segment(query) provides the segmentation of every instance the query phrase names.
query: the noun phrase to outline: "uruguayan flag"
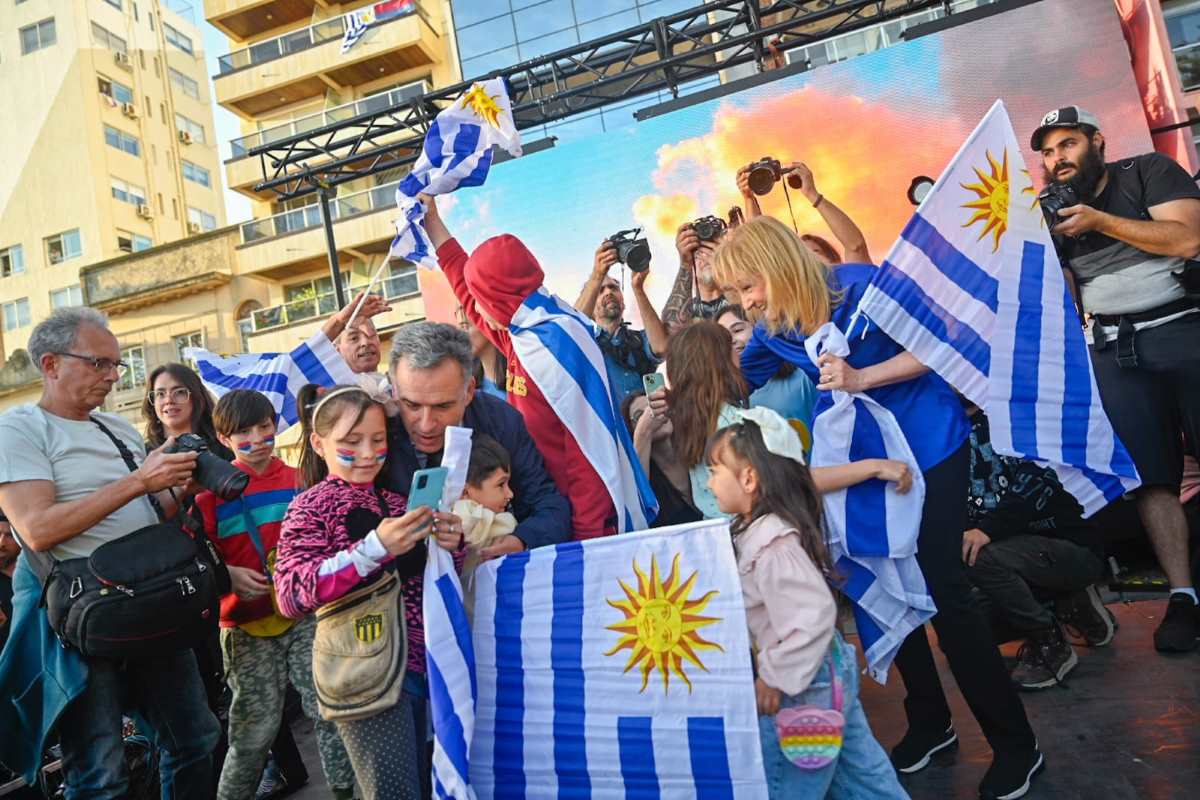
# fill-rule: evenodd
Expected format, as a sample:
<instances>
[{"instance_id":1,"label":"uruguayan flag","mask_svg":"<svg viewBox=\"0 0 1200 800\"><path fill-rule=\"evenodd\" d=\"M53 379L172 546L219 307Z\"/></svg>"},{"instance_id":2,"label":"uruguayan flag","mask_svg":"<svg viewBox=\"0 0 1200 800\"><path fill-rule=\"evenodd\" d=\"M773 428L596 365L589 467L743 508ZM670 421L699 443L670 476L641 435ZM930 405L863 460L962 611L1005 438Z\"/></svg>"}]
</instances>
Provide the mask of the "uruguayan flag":
<instances>
[{"instance_id":1,"label":"uruguayan flag","mask_svg":"<svg viewBox=\"0 0 1200 800\"><path fill-rule=\"evenodd\" d=\"M344 34L340 49L340 54L344 55L363 37L370 26L375 21L373 8L368 8L351 11L344 15Z\"/></svg>"},{"instance_id":2,"label":"uruguayan flag","mask_svg":"<svg viewBox=\"0 0 1200 800\"><path fill-rule=\"evenodd\" d=\"M200 376L207 389L217 398L234 389L255 390L265 395L272 403L279 417L278 423L281 431L299 420L295 396L304 385L313 383L328 387L340 384L356 384L360 381L322 331L317 332L289 353L246 354L223 357L201 348L187 348L183 355L195 362Z\"/></svg>"},{"instance_id":3,"label":"uruguayan flag","mask_svg":"<svg viewBox=\"0 0 1200 800\"><path fill-rule=\"evenodd\" d=\"M886 682L888 668L907 635L933 616L936 609L915 556L925 494L924 480L903 431L891 412L865 393L852 394L836 389L832 394L833 404L815 418L811 462L814 467L842 465L858 459L877 457L898 460L910 465L914 481L908 493L898 494L895 484L873 479L822 496L831 557L843 580L842 591L854 604L855 619L869 673L880 683ZM845 358L851 351L845 335L830 322L804 340L809 357L815 363L823 352Z\"/></svg>"},{"instance_id":4,"label":"uruguayan flag","mask_svg":"<svg viewBox=\"0 0 1200 800\"><path fill-rule=\"evenodd\" d=\"M535 549L486 564L477 571L474 635L478 697L475 734L470 758L471 784L480 798L766 798L744 606L727 522L712 520L691 525Z\"/></svg>"},{"instance_id":5,"label":"uruguayan flag","mask_svg":"<svg viewBox=\"0 0 1200 800\"><path fill-rule=\"evenodd\" d=\"M495 78L476 83L449 107L439 113L427 132L421 153L409 175L399 185L396 195L400 216L397 222L398 232L390 247L390 255L436 270L437 264L422 225L426 209L416 196L420 193L439 195L451 192L460 187L480 186L484 183L493 160L493 145L498 145L516 157L521 154L520 137L515 127L510 101L503 80Z\"/></svg>"},{"instance_id":6,"label":"uruguayan flag","mask_svg":"<svg viewBox=\"0 0 1200 800\"><path fill-rule=\"evenodd\" d=\"M1129 454L1112 429L1101 404L1079 320L1036 199L1036 194L1003 102L997 101L946 169L900 235L858 307L894 339L986 412L991 426L993 447L1002 454L1049 462L1089 515L1141 483Z\"/></svg>"},{"instance_id":7,"label":"uruguayan flag","mask_svg":"<svg viewBox=\"0 0 1200 800\"><path fill-rule=\"evenodd\" d=\"M594 338L594 322L542 287L525 300L514 315L509 326L513 348L522 364L608 488L617 512L619 532L645 530L657 515L658 506L610 387L604 358Z\"/></svg>"}]
</instances>

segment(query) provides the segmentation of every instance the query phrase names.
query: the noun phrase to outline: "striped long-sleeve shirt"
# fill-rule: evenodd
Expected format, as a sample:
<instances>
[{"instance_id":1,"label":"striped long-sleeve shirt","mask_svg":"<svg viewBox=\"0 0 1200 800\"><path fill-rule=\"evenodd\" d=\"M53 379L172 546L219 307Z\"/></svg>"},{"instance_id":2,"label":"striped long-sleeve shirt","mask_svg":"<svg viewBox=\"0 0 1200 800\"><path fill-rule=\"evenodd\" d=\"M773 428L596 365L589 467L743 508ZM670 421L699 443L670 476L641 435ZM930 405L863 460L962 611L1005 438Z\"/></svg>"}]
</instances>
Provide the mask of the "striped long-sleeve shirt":
<instances>
[{"instance_id":1,"label":"striped long-sleeve shirt","mask_svg":"<svg viewBox=\"0 0 1200 800\"><path fill-rule=\"evenodd\" d=\"M276 596L281 612L286 616L299 618L343 596L377 573L392 560L373 529L354 542L352 532L361 536L364 530L351 531L362 524L356 518L384 517L374 486L352 484L332 476L297 496L289 508L283 522L275 571ZM399 558L397 572L402 581L408 641L408 670L423 674L425 670L422 600L423 570L426 559L426 548L423 543ZM388 506L389 516L401 516L406 508L405 496L383 489L379 490ZM455 554L460 566L462 554Z\"/></svg>"}]
</instances>

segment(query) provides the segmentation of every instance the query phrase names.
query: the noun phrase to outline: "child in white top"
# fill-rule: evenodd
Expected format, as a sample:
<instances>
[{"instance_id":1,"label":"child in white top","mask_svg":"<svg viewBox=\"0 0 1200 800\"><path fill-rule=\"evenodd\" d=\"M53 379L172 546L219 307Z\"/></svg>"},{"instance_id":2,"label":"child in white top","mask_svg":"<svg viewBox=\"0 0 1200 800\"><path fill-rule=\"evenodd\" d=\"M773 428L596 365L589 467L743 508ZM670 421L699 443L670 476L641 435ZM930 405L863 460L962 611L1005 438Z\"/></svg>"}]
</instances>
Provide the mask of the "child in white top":
<instances>
[{"instance_id":1,"label":"child in white top","mask_svg":"<svg viewBox=\"0 0 1200 800\"><path fill-rule=\"evenodd\" d=\"M821 498L805 463L799 436L783 419L767 408L741 412L743 421L717 431L708 445L709 485L722 512L734 515L731 523L751 638L755 645L756 695L760 717L760 737L770 798L837 798L841 800L908 798L887 756L871 732L858 695L858 672L853 648L835 630L837 608L827 579L833 572L820 528ZM782 709L814 705L824 718L834 708L843 716L840 751L831 728L804 737L787 728L782 740L775 719ZM824 766L814 767L813 761L829 760Z\"/></svg>"}]
</instances>

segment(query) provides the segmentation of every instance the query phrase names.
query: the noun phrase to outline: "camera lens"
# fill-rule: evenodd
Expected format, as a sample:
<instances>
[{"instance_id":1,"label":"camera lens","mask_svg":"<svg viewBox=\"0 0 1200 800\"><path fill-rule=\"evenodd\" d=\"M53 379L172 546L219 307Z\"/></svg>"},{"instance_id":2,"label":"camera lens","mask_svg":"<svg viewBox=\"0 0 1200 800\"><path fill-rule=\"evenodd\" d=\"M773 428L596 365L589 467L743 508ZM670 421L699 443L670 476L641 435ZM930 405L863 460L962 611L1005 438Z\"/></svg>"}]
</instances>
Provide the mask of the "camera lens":
<instances>
[{"instance_id":1,"label":"camera lens","mask_svg":"<svg viewBox=\"0 0 1200 800\"><path fill-rule=\"evenodd\" d=\"M621 256L623 261L633 272L641 272L648 269L651 259L651 254L647 240L639 239L628 243Z\"/></svg>"},{"instance_id":2,"label":"camera lens","mask_svg":"<svg viewBox=\"0 0 1200 800\"><path fill-rule=\"evenodd\" d=\"M768 166L757 166L750 171L747 177L749 187L755 194L760 196L769 194L775 183L775 174Z\"/></svg>"}]
</instances>

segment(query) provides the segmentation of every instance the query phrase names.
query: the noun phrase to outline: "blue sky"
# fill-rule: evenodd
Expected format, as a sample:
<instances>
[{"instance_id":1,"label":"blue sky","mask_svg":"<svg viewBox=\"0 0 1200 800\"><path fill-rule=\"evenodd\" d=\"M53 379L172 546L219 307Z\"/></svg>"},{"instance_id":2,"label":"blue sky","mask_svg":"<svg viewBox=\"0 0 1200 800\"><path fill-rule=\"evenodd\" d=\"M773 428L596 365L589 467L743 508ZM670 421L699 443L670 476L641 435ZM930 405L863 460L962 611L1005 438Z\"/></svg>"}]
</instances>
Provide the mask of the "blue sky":
<instances>
[{"instance_id":1,"label":"blue sky","mask_svg":"<svg viewBox=\"0 0 1200 800\"><path fill-rule=\"evenodd\" d=\"M202 29L208 76L210 83L210 97L214 98L213 107L219 155L222 165L220 172L226 207L226 219L229 224L245 221L252 217L249 198L227 189L223 163L230 156L229 141L240 136L241 132L238 118L230 112L215 103L215 92L211 82L211 76L218 73L217 58L230 52L230 45L224 34L203 19L201 0L194 0L199 8L195 12L194 22Z\"/></svg>"}]
</instances>

